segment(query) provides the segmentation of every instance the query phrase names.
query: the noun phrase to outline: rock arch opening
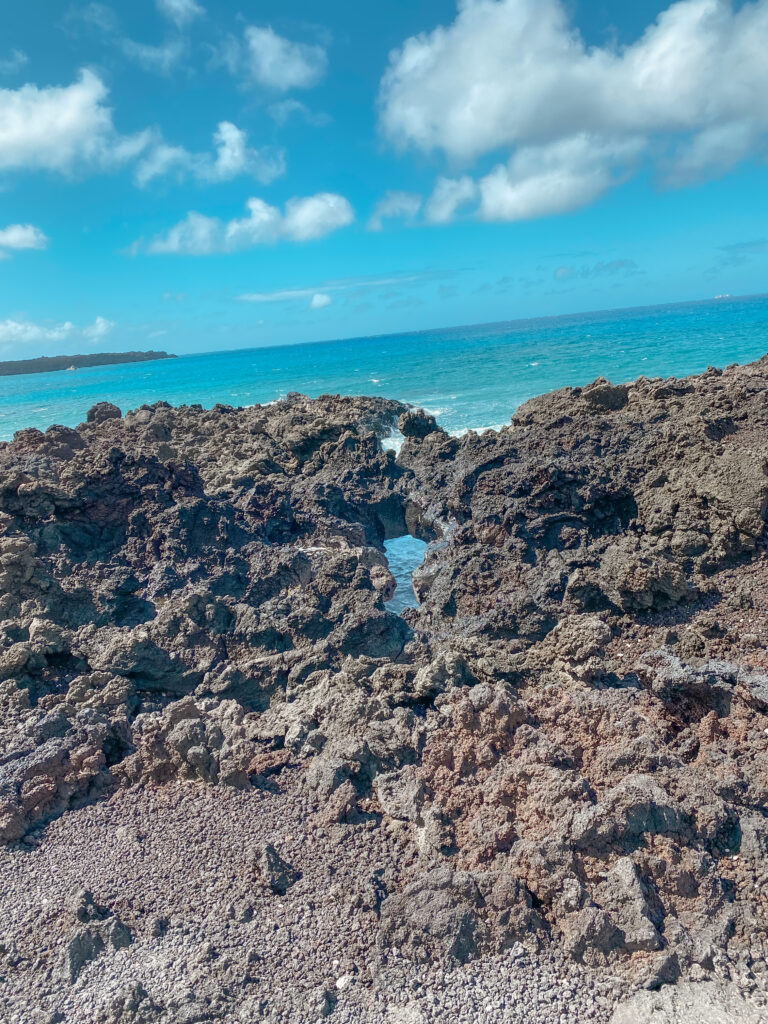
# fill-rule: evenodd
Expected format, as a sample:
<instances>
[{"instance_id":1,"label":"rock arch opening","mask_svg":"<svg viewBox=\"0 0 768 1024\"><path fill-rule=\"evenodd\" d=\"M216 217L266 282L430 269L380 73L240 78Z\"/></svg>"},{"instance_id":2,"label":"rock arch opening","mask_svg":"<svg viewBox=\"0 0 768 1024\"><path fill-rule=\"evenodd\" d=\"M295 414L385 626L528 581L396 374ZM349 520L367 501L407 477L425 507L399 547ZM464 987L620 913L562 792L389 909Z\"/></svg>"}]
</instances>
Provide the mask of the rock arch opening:
<instances>
[{"instance_id":1,"label":"rock arch opening","mask_svg":"<svg viewBox=\"0 0 768 1024\"><path fill-rule=\"evenodd\" d=\"M423 564L427 548L426 542L409 534L405 534L383 542L390 570L396 582L395 592L390 600L385 603L389 611L399 614L406 608L419 606L413 586L413 572Z\"/></svg>"}]
</instances>

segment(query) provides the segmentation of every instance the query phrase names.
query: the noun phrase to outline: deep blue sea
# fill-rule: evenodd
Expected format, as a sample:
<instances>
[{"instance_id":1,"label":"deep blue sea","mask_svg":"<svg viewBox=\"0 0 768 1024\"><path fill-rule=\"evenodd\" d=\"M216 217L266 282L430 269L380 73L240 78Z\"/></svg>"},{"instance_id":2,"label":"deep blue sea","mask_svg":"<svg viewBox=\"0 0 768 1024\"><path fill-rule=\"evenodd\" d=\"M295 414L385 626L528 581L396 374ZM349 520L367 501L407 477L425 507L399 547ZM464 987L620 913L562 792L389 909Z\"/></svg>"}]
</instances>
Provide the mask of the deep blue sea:
<instances>
[{"instance_id":1,"label":"deep blue sea","mask_svg":"<svg viewBox=\"0 0 768 1024\"><path fill-rule=\"evenodd\" d=\"M432 412L447 430L455 432L499 426L508 422L516 407L532 396L566 385L584 385L600 374L617 383L644 376L684 375L727 364L754 360L768 352L768 295L565 316L340 341L185 356L172 360L0 378L0 439L7 440L20 428L34 426L43 429L54 423L73 426L83 420L89 407L100 400L110 400L125 410L163 399L175 404L189 403L243 405L273 401L293 390L314 396L325 393L382 395L415 403Z\"/></svg>"}]
</instances>

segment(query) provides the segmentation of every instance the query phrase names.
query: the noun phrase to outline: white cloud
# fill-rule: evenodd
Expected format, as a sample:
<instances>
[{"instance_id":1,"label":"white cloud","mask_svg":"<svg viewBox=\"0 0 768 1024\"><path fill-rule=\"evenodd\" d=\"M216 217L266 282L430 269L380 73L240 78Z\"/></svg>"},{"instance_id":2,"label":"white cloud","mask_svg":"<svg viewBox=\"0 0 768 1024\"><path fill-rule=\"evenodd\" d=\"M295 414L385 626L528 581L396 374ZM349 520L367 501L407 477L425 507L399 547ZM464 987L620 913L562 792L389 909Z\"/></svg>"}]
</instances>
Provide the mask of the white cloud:
<instances>
[{"instance_id":1,"label":"white cloud","mask_svg":"<svg viewBox=\"0 0 768 1024\"><path fill-rule=\"evenodd\" d=\"M368 225L369 229L377 231L382 229L384 219L403 218L410 220L416 217L421 207L422 199L421 195L400 191L388 191L377 204Z\"/></svg>"},{"instance_id":2,"label":"white cloud","mask_svg":"<svg viewBox=\"0 0 768 1024\"><path fill-rule=\"evenodd\" d=\"M120 20L114 10L98 2L93 2L82 6L71 6L64 20L65 26L77 33L82 25L99 32L108 43L115 46L130 60L135 62L146 71L168 75L187 53L189 48L188 41L184 35L176 33L158 45L139 42L125 35L122 30ZM185 28L195 11L200 14L204 13L204 9L188 0L157 0L157 5L161 12L174 21L180 30Z\"/></svg>"},{"instance_id":3,"label":"white cloud","mask_svg":"<svg viewBox=\"0 0 768 1024\"><path fill-rule=\"evenodd\" d=\"M182 39L172 39L160 45L145 44L132 40L126 36L118 40L118 44L125 55L145 70L167 76L181 60L187 51L186 41Z\"/></svg>"},{"instance_id":4,"label":"white cloud","mask_svg":"<svg viewBox=\"0 0 768 1024\"><path fill-rule=\"evenodd\" d=\"M706 173L720 173L740 160L765 148L768 131L768 59L768 0L754 0L735 7L726 0L682 0L669 6L632 46L588 47L572 24L563 0L460 0L454 23L408 39L392 56L380 88L381 130L395 145L442 151L453 160L470 161L500 150L513 150L511 158L480 182L482 216L516 218L566 210L591 201L631 171L641 148L657 156L668 180L678 183ZM586 169L598 179L590 185Z\"/></svg>"},{"instance_id":5,"label":"white cloud","mask_svg":"<svg viewBox=\"0 0 768 1024\"><path fill-rule=\"evenodd\" d=\"M270 27L249 26L245 32L248 70L253 80L264 87L282 92L298 88L304 89L313 87L323 78L327 67L327 53L322 46L291 41L279 35Z\"/></svg>"},{"instance_id":6,"label":"white cloud","mask_svg":"<svg viewBox=\"0 0 768 1024\"><path fill-rule=\"evenodd\" d=\"M538 147L526 147L517 150L506 165L500 165L479 181L480 200L479 217L491 221L515 221L560 214L580 207L595 200L621 179L630 163L641 151L642 143L635 140L613 143L583 135Z\"/></svg>"},{"instance_id":7,"label":"white cloud","mask_svg":"<svg viewBox=\"0 0 768 1024\"><path fill-rule=\"evenodd\" d=\"M324 282L310 287L285 289L268 292L260 292L248 293L238 296L238 301L257 303L286 302L310 298L319 293L323 294L355 290L369 291L395 285L400 286L430 279L434 275L428 274L383 277L365 276Z\"/></svg>"},{"instance_id":8,"label":"white cloud","mask_svg":"<svg viewBox=\"0 0 768 1024\"><path fill-rule=\"evenodd\" d=\"M283 224L283 231L286 237L296 241L308 241L322 237L353 222L354 214L352 207L346 198L330 193L320 193L311 197L290 199L287 204Z\"/></svg>"},{"instance_id":9,"label":"white cloud","mask_svg":"<svg viewBox=\"0 0 768 1024\"><path fill-rule=\"evenodd\" d=\"M109 320L99 315L92 325L83 329L82 333L84 337L92 341L97 341L104 337L112 331L116 325L115 322Z\"/></svg>"},{"instance_id":10,"label":"white cloud","mask_svg":"<svg viewBox=\"0 0 768 1024\"><path fill-rule=\"evenodd\" d=\"M322 293L313 294L310 304L310 308L314 310L324 308L330 305L333 301L330 295Z\"/></svg>"},{"instance_id":11,"label":"white cloud","mask_svg":"<svg viewBox=\"0 0 768 1024\"><path fill-rule=\"evenodd\" d=\"M193 0L156 0L156 4L159 11L181 28L186 26L195 19L205 13L205 9Z\"/></svg>"},{"instance_id":12,"label":"white cloud","mask_svg":"<svg viewBox=\"0 0 768 1024\"><path fill-rule=\"evenodd\" d=\"M203 182L214 183L228 181L246 173L265 185L285 173L285 157L283 151L274 147L252 148L247 145L247 134L232 123L224 121L219 124L213 137L215 156L191 153L183 147L170 145L161 140L155 144L136 167L136 180L142 186L154 179L174 172L179 177L190 175Z\"/></svg>"},{"instance_id":13,"label":"white cloud","mask_svg":"<svg viewBox=\"0 0 768 1024\"><path fill-rule=\"evenodd\" d=\"M264 244L272 244L282 240L303 242L320 238L354 222L354 211L346 198L332 193L320 193L311 197L294 198L288 201L283 211L257 198L249 199L246 204L247 216L227 222L192 211L165 235L157 237L146 244L141 241L134 244L133 252L145 249L151 253L199 255L237 251Z\"/></svg>"},{"instance_id":14,"label":"white cloud","mask_svg":"<svg viewBox=\"0 0 768 1024\"><path fill-rule=\"evenodd\" d=\"M148 132L124 138L115 131L110 108L106 104L108 90L99 77L89 70L83 70L76 82L69 86L40 88L29 83L16 90L0 89L0 170L33 169L70 173L81 167L95 167L104 168L118 165L136 157L149 142Z\"/></svg>"},{"instance_id":15,"label":"white cloud","mask_svg":"<svg viewBox=\"0 0 768 1024\"><path fill-rule=\"evenodd\" d=\"M68 337L75 329L74 324L67 322L52 326L45 326L27 321L17 321L9 319L0 322L0 343L14 343L23 344L44 341L60 341Z\"/></svg>"},{"instance_id":16,"label":"white cloud","mask_svg":"<svg viewBox=\"0 0 768 1024\"><path fill-rule=\"evenodd\" d=\"M0 74L13 74L18 72L27 64L29 59L26 53L17 49L13 49L6 57L0 59Z\"/></svg>"},{"instance_id":17,"label":"white cloud","mask_svg":"<svg viewBox=\"0 0 768 1024\"><path fill-rule=\"evenodd\" d=\"M465 175L457 179L442 177L438 178L433 192L426 205L425 216L427 222L435 224L449 223L459 208L474 200L478 191L476 183L469 177Z\"/></svg>"},{"instance_id":18,"label":"white cloud","mask_svg":"<svg viewBox=\"0 0 768 1024\"><path fill-rule=\"evenodd\" d=\"M5 258L7 254L6 250L40 250L46 248L49 240L42 230L35 226L28 224L14 224L0 230L0 258Z\"/></svg>"},{"instance_id":19,"label":"white cloud","mask_svg":"<svg viewBox=\"0 0 768 1024\"><path fill-rule=\"evenodd\" d=\"M89 340L97 340L103 337L117 325L99 315L91 326L79 329L74 323L68 321L56 324L42 324L30 321L20 321L9 319L0 322L0 344L30 344L40 342L56 342L63 341L73 336L80 336Z\"/></svg>"},{"instance_id":20,"label":"white cloud","mask_svg":"<svg viewBox=\"0 0 768 1024\"><path fill-rule=\"evenodd\" d=\"M304 103L293 98L288 98L271 104L267 109L268 114L281 126L287 123L294 114L300 116L308 124L315 127L323 127L331 123L332 118L324 112L314 112Z\"/></svg>"}]
</instances>

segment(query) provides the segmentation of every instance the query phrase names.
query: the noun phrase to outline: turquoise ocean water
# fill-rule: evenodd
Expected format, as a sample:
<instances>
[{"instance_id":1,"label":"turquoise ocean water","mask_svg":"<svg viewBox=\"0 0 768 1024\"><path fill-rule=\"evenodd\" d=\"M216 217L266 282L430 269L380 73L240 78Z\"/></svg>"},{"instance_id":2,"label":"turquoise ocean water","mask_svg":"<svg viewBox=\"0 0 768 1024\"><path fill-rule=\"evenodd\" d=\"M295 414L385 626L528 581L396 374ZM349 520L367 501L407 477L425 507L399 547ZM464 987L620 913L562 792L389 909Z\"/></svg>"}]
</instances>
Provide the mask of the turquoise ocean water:
<instances>
[{"instance_id":1,"label":"turquoise ocean water","mask_svg":"<svg viewBox=\"0 0 768 1024\"><path fill-rule=\"evenodd\" d=\"M515 408L530 397L566 385L583 385L600 374L618 383L640 376L686 375L716 366L753 360L768 352L768 296L761 296L508 322L390 336L186 356L167 361L0 378L0 439L8 440L17 429L33 426L43 429L54 423L75 426L95 402L109 399L124 410L163 399L173 404L191 403L243 405L273 401L293 390L314 396L325 393L382 395L418 404L432 412L449 432L496 427L508 422Z\"/></svg>"}]
</instances>

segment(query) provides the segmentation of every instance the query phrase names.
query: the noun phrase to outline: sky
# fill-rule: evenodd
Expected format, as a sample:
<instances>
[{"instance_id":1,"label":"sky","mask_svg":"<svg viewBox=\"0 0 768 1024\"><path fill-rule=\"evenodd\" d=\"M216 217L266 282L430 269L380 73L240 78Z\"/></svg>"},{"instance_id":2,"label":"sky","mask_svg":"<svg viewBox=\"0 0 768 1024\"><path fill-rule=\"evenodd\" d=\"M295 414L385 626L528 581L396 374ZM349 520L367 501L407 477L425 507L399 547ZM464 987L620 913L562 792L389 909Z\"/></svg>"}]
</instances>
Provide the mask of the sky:
<instances>
[{"instance_id":1,"label":"sky","mask_svg":"<svg viewBox=\"0 0 768 1024\"><path fill-rule=\"evenodd\" d=\"M671 5L642 0L390 0L385 4L298 0L29 0L0 9L0 357L8 359L81 352L160 348L179 353L325 340L768 291L768 1L682 0Z\"/></svg>"}]
</instances>

